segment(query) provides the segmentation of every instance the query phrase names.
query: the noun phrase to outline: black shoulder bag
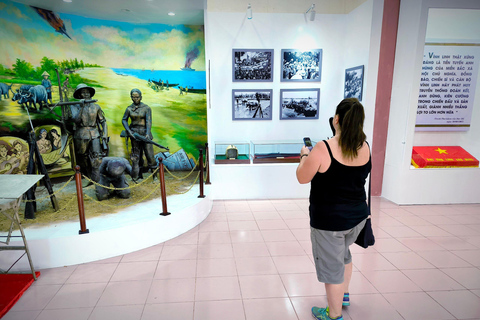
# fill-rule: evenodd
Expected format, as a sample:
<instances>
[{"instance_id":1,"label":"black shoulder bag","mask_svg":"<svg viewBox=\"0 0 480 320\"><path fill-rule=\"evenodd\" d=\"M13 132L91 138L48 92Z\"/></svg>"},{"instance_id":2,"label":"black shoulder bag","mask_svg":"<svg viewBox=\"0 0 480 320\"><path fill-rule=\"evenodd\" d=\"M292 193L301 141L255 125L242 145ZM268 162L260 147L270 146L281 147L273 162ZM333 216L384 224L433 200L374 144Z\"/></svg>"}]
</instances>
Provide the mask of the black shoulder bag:
<instances>
[{"instance_id":1,"label":"black shoulder bag","mask_svg":"<svg viewBox=\"0 0 480 320\"><path fill-rule=\"evenodd\" d=\"M368 207L369 215L366 221L365 225L359 234L355 242L358 245L366 249L369 246L373 246L375 242L375 236L374 238L371 222L371 173L370 171L369 178L368 200Z\"/></svg>"}]
</instances>

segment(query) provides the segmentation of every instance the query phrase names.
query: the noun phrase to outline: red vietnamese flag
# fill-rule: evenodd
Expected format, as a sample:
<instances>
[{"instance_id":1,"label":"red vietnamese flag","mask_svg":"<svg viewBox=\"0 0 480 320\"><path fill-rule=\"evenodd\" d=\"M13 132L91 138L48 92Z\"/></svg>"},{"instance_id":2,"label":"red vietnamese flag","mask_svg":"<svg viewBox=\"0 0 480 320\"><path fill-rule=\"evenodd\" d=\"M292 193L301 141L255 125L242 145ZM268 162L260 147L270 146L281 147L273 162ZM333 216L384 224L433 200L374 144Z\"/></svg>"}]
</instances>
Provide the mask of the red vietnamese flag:
<instances>
[{"instance_id":1,"label":"red vietnamese flag","mask_svg":"<svg viewBox=\"0 0 480 320\"><path fill-rule=\"evenodd\" d=\"M458 167L479 167L479 161L460 146L413 146L412 157L411 164L417 168L435 168Z\"/></svg>"}]
</instances>

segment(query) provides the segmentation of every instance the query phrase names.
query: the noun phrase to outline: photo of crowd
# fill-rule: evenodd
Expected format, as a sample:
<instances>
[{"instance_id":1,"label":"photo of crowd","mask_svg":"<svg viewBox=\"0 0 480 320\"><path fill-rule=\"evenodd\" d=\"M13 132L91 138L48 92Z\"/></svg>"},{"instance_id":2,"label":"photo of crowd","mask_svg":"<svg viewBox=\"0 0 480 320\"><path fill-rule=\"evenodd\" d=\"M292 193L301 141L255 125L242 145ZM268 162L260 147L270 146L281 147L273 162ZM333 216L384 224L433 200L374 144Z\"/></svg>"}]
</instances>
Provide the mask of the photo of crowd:
<instances>
[{"instance_id":1,"label":"photo of crowd","mask_svg":"<svg viewBox=\"0 0 480 320\"><path fill-rule=\"evenodd\" d=\"M232 116L232 120L272 120L272 114L271 99L273 90L269 89L265 90L253 90L246 89L242 90L232 90L232 105L233 109Z\"/></svg>"},{"instance_id":2,"label":"photo of crowd","mask_svg":"<svg viewBox=\"0 0 480 320\"><path fill-rule=\"evenodd\" d=\"M281 89L280 92L281 109L280 118L281 120L300 119L318 119L319 115L319 101L320 89Z\"/></svg>"},{"instance_id":3,"label":"photo of crowd","mask_svg":"<svg viewBox=\"0 0 480 320\"><path fill-rule=\"evenodd\" d=\"M318 49L307 51L300 51L287 49L283 49L281 54L282 58L282 76L281 81L321 81L321 71L322 49Z\"/></svg>"},{"instance_id":4,"label":"photo of crowd","mask_svg":"<svg viewBox=\"0 0 480 320\"><path fill-rule=\"evenodd\" d=\"M233 81L273 81L273 50L245 50L247 49L237 50L233 49Z\"/></svg>"},{"instance_id":5,"label":"photo of crowd","mask_svg":"<svg viewBox=\"0 0 480 320\"><path fill-rule=\"evenodd\" d=\"M347 69L346 68L345 77L344 98L356 98L360 101L362 100L363 84L364 65L356 67Z\"/></svg>"}]
</instances>

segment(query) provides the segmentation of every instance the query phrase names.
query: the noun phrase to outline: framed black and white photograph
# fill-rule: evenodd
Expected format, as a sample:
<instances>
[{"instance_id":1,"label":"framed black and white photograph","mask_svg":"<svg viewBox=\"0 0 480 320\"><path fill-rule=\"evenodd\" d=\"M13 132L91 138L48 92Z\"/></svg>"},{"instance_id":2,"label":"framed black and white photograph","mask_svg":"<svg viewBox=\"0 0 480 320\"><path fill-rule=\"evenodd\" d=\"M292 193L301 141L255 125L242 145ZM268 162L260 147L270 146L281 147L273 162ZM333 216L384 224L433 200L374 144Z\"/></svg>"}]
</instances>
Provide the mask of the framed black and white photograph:
<instances>
[{"instance_id":1,"label":"framed black and white photograph","mask_svg":"<svg viewBox=\"0 0 480 320\"><path fill-rule=\"evenodd\" d=\"M272 89L242 89L240 90L232 90L232 120L272 120Z\"/></svg>"},{"instance_id":2,"label":"framed black and white photograph","mask_svg":"<svg viewBox=\"0 0 480 320\"><path fill-rule=\"evenodd\" d=\"M280 89L280 120L317 119L319 118L320 88L314 88L310 89Z\"/></svg>"},{"instance_id":3,"label":"framed black and white photograph","mask_svg":"<svg viewBox=\"0 0 480 320\"><path fill-rule=\"evenodd\" d=\"M232 68L233 82L273 82L273 49L233 49L232 60Z\"/></svg>"},{"instance_id":4,"label":"framed black and white photograph","mask_svg":"<svg viewBox=\"0 0 480 320\"><path fill-rule=\"evenodd\" d=\"M281 81L291 81L306 82L310 81L317 82L321 82L322 60L322 49L305 50L305 51L290 49L281 49L281 56L282 65L281 76Z\"/></svg>"},{"instance_id":5,"label":"framed black and white photograph","mask_svg":"<svg viewBox=\"0 0 480 320\"><path fill-rule=\"evenodd\" d=\"M362 99L363 87L364 69L364 65L360 66L354 67L345 70L345 75L344 98L350 98L354 97L361 101Z\"/></svg>"}]
</instances>

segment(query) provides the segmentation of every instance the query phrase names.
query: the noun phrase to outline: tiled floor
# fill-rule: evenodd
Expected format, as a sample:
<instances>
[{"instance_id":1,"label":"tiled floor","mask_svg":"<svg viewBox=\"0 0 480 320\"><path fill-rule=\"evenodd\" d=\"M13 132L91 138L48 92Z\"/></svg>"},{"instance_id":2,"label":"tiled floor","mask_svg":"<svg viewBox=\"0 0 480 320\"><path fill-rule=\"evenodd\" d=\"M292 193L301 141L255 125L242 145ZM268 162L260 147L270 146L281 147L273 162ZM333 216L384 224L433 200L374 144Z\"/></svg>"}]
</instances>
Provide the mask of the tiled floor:
<instances>
[{"instance_id":1,"label":"tiled floor","mask_svg":"<svg viewBox=\"0 0 480 320\"><path fill-rule=\"evenodd\" d=\"M223 319L270 320L311 319L310 309L313 305L326 306L325 287L317 281L310 248L308 214L308 200L295 200L216 201L208 218L194 229L165 243L137 252L93 263L41 271L42 275L3 319L40 320L112 319L117 320L181 319L210 320ZM356 320L435 319L480 319L480 205L406 206L399 207L381 198L373 198L373 223L377 244L366 250L352 245L354 271L351 286L351 306L343 309L344 318Z\"/></svg>"}]
</instances>

